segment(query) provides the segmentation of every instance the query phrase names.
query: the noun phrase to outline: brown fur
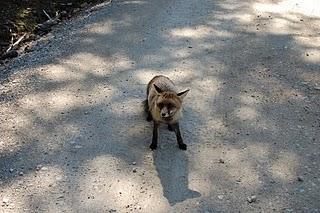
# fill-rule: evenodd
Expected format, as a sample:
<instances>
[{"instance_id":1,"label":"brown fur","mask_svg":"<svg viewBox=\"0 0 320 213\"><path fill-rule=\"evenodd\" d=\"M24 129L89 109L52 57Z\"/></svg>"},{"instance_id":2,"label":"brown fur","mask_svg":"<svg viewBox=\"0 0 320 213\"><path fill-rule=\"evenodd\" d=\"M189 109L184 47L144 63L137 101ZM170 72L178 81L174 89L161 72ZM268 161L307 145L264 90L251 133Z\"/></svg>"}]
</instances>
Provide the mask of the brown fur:
<instances>
[{"instance_id":1,"label":"brown fur","mask_svg":"<svg viewBox=\"0 0 320 213\"><path fill-rule=\"evenodd\" d=\"M147 99L144 103L145 109L146 114L147 112L147 120L149 121L154 120L154 127L153 142L150 147L155 150L157 142L157 129L160 123L168 124L169 129L176 132L178 142L180 149L186 149L186 146L183 142L180 134L179 125L179 120L181 116L182 106L182 101L184 97L185 97L189 90L178 93L173 82L167 77L160 75L155 77L148 83L147 92Z\"/></svg>"}]
</instances>

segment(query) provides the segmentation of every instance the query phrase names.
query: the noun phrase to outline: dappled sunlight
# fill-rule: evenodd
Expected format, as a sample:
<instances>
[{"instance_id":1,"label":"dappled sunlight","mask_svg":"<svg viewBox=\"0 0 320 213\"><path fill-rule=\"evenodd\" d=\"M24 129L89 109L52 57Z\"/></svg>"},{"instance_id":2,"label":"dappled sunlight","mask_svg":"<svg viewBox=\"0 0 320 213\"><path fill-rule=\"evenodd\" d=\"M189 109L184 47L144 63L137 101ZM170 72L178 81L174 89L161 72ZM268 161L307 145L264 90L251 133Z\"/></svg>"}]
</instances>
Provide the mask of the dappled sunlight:
<instances>
[{"instance_id":1,"label":"dappled sunlight","mask_svg":"<svg viewBox=\"0 0 320 213\"><path fill-rule=\"evenodd\" d=\"M279 0L281 1L277 1L274 3L254 3L253 7L256 11L260 12L281 13L296 13L302 15L313 17L320 17L320 2L317 0Z\"/></svg>"},{"instance_id":2,"label":"dappled sunlight","mask_svg":"<svg viewBox=\"0 0 320 213\"><path fill-rule=\"evenodd\" d=\"M255 108L246 106L244 106L240 107L240 108L236 110L235 115L239 118L245 121L250 120L256 120L258 118L258 114Z\"/></svg>"},{"instance_id":3,"label":"dappled sunlight","mask_svg":"<svg viewBox=\"0 0 320 213\"><path fill-rule=\"evenodd\" d=\"M263 183L260 179L260 175L257 170L256 166L254 162L252 162L251 153L246 150L247 149L241 150L242 149L228 148L230 149L226 152L225 157L230 165L225 171L228 175L230 179L234 181L238 181L240 186L245 188L257 190L261 187Z\"/></svg>"},{"instance_id":4,"label":"dappled sunlight","mask_svg":"<svg viewBox=\"0 0 320 213\"><path fill-rule=\"evenodd\" d=\"M193 28L189 27L179 29L175 29L171 30L171 36L176 37L183 37L193 39L199 39L209 37L231 37L232 35L230 32L226 31L218 30L212 27L210 27L205 25L201 25Z\"/></svg>"},{"instance_id":5,"label":"dappled sunlight","mask_svg":"<svg viewBox=\"0 0 320 213\"><path fill-rule=\"evenodd\" d=\"M78 107L87 108L97 104L101 104L110 99L111 99L115 91L110 87L106 88L102 85L97 84L92 86L91 90L80 90L72 91L72 89L68 90L67 89L58 91L50 92L45 92L36 94L32 94L24 96L23 98L19 100L20 107L36 112L40 117L46 120L52 119L58 115L58 113L65 114ZM87 95L88 91L89 92L96 95ZM78 84L80 89L82 84Z\"/></svg>"},{"instance_id":6,"label":"dappled sunlight","mask_svg":"<svg viewBox=\"0 0 320 213\"><path fill-rule=\"evenodd\" d=\"M298 156L295 153L287 151L280 151L277 159L270 166L270 171L273 177L279 179L284 182L290 182L294 181L297 176L297 170L299 166L299 162L300 160Z\"/></svg>"},{"instance_id":7,"label":"dappled sunlight","mask_svg":"<svg viewBox=\"0 0 320 213\"><path fill-rule=\"evenodd\" d=\"M70 67L69 72L73 72L80 73L90 73L98 75L103 75L109 72L109 70L105 70L105 69L109 64L111 60L109 58L109 61L104 58L98 57L95 55L88 53L80 53L78 54L73 56L61 62L61 65L64 66ZM101 73L98 72L101 71L105 71ZM122 63L121 59L119 63Z\"/></svg>"},{"instance_id":8,"label":"dappled sunlight","mask_svg":"<svg viewBox=\"0 0 320 213\"><path fill-rule=\"evenodd\" d=\"M59 64L60 65L54 65L48 66L47 70L44 71L41 75L46 78L53 81L64 81L71 80L76 81L80 80L85 79L86 76L85 73L77 72L73 72L75 71L71 70L63 65Z\"/></svg>"},{"instance_id":9,"label":"dappled sunlight","mask_svg":"<svg viewBox=\"0 0 320 213\"><path fill-rule=\"evenodd\" d=\"M114 101L114 102L109 104L107 109L105 110L111 111L116 115L120 117L123 116L127 116L140 115L141 113L140 108L136 108L142 103L141 98L134 98L128 97L127 99L123 99L119 101Z\"/></svg>"},{"instance_id":10,"label":"dappled sunlight","mask_svg":"<svg viewBox=\"0 0 320 213\"><path fill-rule=\"evenodd\" d=\"M271 160L269 159L270 151L270 146L269 144L257 141L245 141L246 145L246 151L247 151L249 156L256 160L260 163L265 163Z\"/></svg>"},{"instance_id":11,"label":"dappled sunlight","mask_svg":"<svg viewBox=\"0 0 320 213\"><path fill-rule=\"evenodd\" d=\"M96 34L101 35L105 35L114 33L113 26L113 21L109 20L103 22L92 24L94 25L90 25L90 28L86 30L87 32Z\"/></svg>"},{"instance_id":12,"label":"dappled sunlight","mask_svg":"<svg viewBox=\"0 0 320 213\"><path fill-rule=\"evenodd\" d=\"M219 132L220 134L224 134L228 133L228 129L229 130L226 126L225 122L222 119L215 117L212 118L207 121L207 122L206 126L211 129L211 130L215 132Z\"/></svg>"},{"instance_id":13,"label":"dappled sunlight","mask_svg":"<svg viewBox=\"0 0 320 213\"><path fill-rule=\"evenodd\" d=\"M8 185L1 185L1 191L4 197L8 198L8 209L12 209L15 210L19 209L21 212L32 211L29 205L35 202L38 208L40 208L39 211L44 211L53 210L53 208L49 208L54 206L55 202L63 197L64 193L61 191L60 186L65 180L65 175L62 169L56 166L45 166L39 165L38 170L26 173L18 177L17 180ZM18 173L20 171L13 171ZM15 188L15 190L11 189Z\"/></svg>"},{"instance_id":14,"label":"dappled sunlight","mask_svg":"<svg viewBox=\"0 0 320 213\"><path fill-rule=\"evenodd\" d=\"M98 209L101 205L109 208L118 209L126 208L129 209L134 209L138 211L144 210L156 207L160 209L164 207L163 202L159 203L163 198L159 197L158 189L150 187L155 184L159 184L159 178L154 177L153 181L148 180L143 176L144 172L143 168L140 168L136 166L128 166L126 162L118 158L108 155L97 156L83 164L82 168L83 172L88 171L79 181L78 186L81 192L80 192L78 200L88 209ZM132 173L133 168L137 169L137 173ZM139 197L139 205L135 200Z\"/></svg>"}]
</instances>

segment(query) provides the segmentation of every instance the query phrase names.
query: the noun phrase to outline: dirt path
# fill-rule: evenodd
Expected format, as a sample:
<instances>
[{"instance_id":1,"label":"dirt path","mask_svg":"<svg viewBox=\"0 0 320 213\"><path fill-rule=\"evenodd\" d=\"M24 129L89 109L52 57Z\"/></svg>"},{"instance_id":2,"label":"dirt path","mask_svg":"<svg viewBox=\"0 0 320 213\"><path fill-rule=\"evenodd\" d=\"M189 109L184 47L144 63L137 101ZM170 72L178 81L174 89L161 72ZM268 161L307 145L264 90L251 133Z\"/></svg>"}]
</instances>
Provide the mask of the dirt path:
<instances>
[{"instance_id":1,"label":"dirt path","mask_svg":"<svg viewBox=\"0 0 320 213\"><path fill-rule=\"evenodd\" d=\"M319 3L313 0L253 1L166 0L136 1L120 1L65 24L43 39L34 51L0 68L2 78L0 102L0 212L215 212L320 212L319 192L320 186L320 97L320 28ZM151 124L144 121L140 105L145 96L145 87L150 78L158 73L171 77L181 89L188 88L192 89L185 101L184 117L181 124L182 133L189 150L183 152L176 147L174 134L162 128L160 132L160 148L154 152L148 150L152 129Z\"/></svg>"}]
</instances>

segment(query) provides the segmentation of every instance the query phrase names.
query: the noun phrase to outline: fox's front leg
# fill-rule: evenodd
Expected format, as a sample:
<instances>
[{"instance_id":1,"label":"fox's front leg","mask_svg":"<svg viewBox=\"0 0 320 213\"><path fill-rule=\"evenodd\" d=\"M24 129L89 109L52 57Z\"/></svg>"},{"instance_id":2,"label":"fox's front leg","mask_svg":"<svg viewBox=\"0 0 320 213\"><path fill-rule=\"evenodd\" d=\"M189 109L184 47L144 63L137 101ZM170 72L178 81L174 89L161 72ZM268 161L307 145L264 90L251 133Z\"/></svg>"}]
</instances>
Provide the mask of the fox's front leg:
<instances>
[{"instance_id":1,"label":"fox's front leg","mask_svg":"<svg viewBox=\"0 0 320 213\"><path fill-rule=\"evenodd\" d=\"M153 133L152 142L150 146L151 149L153 150L157 149L158 133L159 122L158 124L155 120L154 122Z\"/></svg>"},{"instance_id":2,"label":"fox's front leg","mask_svg":"<svg viewBox=\"0 0 320 213\"><path fill-rule=\"evenodd\" d=\"M181 150L186 150L187 148L187 146L183 141L180 130L179 125L179 123L177 123L170 126L174 129L176 136L178 145Z\"/></svg>"}]
</instances>

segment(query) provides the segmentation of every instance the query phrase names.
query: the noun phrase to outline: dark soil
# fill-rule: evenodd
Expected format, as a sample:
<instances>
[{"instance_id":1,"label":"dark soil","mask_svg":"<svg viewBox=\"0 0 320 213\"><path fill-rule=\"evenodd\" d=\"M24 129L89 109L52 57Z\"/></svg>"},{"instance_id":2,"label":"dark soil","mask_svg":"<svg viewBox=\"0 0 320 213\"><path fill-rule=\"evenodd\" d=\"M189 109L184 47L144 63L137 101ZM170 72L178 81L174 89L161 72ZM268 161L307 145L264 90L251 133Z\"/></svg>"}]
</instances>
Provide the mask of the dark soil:
<instances>
[{"instance_id":1,"label":"dark soil","mask_svg":"<svg viewBox=\"0 0 320 213\"><path fill-rule=\"evenodd\" d=\"M42 35L48 33L44 31L39 31L37 25L43 23L49 19L45 14L44 11L52 18L59 17L59 20L68 19L74 14L81 10L81 9L97 3L103 2L105 0L10 0L6 1L0 1L0 58L9 47L9 46L19 39L22 35L26 33L26 36L24 40L29 40L35 37L34 34Z\"/></svg>"}]
</instances>

